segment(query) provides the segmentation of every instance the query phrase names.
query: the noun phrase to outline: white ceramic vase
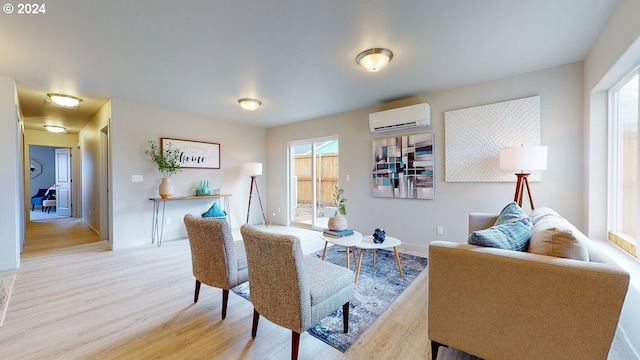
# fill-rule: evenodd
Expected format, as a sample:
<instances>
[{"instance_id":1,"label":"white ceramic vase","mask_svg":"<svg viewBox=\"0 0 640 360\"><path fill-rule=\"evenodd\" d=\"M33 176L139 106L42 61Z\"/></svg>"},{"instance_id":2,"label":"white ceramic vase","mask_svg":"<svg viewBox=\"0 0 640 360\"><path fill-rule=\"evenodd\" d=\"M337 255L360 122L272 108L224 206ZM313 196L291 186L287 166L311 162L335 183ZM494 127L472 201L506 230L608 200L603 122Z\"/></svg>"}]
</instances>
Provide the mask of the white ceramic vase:
<instances>
[{"instance_id":1,"label":"white ceramic vase","mask_svg":"<svg viewBox=\"0 0 640 360\"><path fill-rule=\"evenodd\" d=\"M172 196L174 192L174 188L170 178L163 178L159 186L159 195L164 199L168 198Z\"/></svg>"},{"instance_id":2,"label":"white ceramic vase","mask_svg":"<svg viewBox=\"0 0 640 360\"><path fill-rule=\"evenodd\" d=\"M328 225L329 230L338 231L346 230L348 226L347 220L346 217L340 214L336 211L335 215L334 216L329 218Z\"/></svg>"}]
</instances>

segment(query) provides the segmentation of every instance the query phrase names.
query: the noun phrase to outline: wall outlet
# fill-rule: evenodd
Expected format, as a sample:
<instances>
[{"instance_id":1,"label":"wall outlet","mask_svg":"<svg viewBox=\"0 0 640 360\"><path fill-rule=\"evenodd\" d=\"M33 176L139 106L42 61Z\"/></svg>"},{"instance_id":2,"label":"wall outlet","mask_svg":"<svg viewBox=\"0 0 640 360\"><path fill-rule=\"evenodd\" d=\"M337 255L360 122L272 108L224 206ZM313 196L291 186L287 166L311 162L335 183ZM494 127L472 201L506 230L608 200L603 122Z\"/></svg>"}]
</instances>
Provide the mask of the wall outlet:
<instances>
[{"instance_id":1,"label":"wall outlet","mask_svg":"<svg viewBox=\"0 0 640 360\"><path fill-rule=\"evenodd\" d=\"M165 219L165 223L167 224L171 223L171 219L170 217L166 217Z\"/></svg>"},{"instance_id":2,"label":"wall outlet","mask_svg":"<svg viewBox=\"0 0 640 360\"><path fill-rule=\"evenodd\" d=\"M444 231L444 230L443 226L437 226L436 230L436 234L439 235L443 235Z\"/></svg>"},{"instance_id":3,"label":"wall outlet","mask_svg":"<svg viewBox=\"0 0 640 360\"><path fill-rule=\"evenodd\" d=\"M143 175L132 175L131 177L131 181L134 182L143 182Z\"/></svg>"}]
</instances>

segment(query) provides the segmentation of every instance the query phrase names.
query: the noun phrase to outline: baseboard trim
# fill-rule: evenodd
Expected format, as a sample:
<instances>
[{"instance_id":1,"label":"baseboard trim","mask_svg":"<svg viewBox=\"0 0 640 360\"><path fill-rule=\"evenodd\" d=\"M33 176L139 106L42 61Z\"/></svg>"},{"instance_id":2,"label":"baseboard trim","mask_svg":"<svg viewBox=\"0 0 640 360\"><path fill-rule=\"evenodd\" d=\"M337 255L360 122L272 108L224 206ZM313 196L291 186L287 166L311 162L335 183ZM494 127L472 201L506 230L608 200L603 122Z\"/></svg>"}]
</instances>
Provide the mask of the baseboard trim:
<instances>
[{"instance_id":1,"label":"baseboard trim","mask_svg":"<svg viewBox=\"0 0 640 360\"><path fill-rule=\"evenodd\" d=\"M619 339L621 346L625 353L626 354L632 357L632 359L639 360L640 356L639 352L636 350L627 336L625 330L618 324L616 337Z\"/></svg>"}]
</instances>

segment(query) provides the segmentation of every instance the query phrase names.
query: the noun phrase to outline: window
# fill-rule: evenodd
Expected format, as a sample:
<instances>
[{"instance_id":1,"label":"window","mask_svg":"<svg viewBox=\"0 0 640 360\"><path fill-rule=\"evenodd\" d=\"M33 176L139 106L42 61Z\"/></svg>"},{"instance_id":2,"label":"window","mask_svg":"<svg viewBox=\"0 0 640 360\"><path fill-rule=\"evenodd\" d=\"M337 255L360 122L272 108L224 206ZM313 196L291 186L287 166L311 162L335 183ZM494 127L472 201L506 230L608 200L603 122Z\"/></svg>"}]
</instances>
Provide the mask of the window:
<instances>
[{"instance_id":1,"label":"window","mask_svg":"<svg viewBox=\"0 0 640 360\"><path fill-rule=\"evenodd\" d=\"M633 255L637 257L638 221L638 212L640 200L638 196L638 182L639 176L638 157L638 137L639 81L640 68L636 68L632 73L627 76L609 91L610 105L610 163L609 210L609 239Z\"/></svg>"}]
</instances>

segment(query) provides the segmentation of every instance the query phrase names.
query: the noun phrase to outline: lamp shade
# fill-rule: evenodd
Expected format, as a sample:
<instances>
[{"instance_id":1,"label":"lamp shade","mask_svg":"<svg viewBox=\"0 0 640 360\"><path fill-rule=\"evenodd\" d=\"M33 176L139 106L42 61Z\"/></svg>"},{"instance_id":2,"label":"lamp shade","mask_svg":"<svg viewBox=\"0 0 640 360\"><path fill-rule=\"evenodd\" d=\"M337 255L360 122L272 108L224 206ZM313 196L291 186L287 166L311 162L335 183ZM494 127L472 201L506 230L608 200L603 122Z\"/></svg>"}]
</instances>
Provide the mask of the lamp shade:
<instances>
[{"instance_id":1,"label":"lamp shade","mask_svg":"<svg viewBox=\"0 0 640 360\"><path fill-rule=\"evenodd\" d=\"M258 176L262 175L262 163L254 162L243 163L243 172L245 175L252 176Z\"/></svg>"},{"instance_id":2,"label":"lamp shade","mask_svg":"<svg viewBox=\"0 0 640 360\"><path fill-rule=\"evenodd\" d=\"M547 169L547 146L521 146L517 147L504 148L500 150L500 169L505 170L532 171L543 170Z\"/></svg>"}]
</instances>

